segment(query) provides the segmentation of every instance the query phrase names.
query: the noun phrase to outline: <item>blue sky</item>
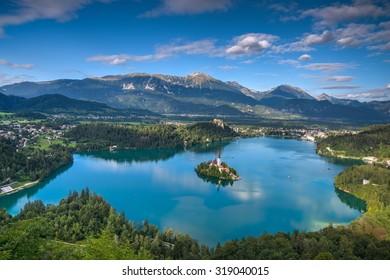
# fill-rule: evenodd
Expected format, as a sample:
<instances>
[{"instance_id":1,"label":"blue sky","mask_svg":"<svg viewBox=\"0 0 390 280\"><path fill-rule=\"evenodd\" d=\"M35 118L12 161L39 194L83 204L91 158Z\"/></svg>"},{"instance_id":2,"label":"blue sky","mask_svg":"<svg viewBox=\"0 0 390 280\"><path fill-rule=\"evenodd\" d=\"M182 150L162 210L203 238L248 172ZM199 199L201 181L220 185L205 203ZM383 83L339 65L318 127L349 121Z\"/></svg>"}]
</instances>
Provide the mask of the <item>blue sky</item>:
<instances>
[{"instance_id":1,"label":"blue sky","mask_svg":"<svg viewBox=\"0 0 390 280\"><path fill-rule=\"evenodd\" d=\"M390 101L390 2L385 0L326 1L214 0L46 0L2 0L0 4L0 85L23 81L42 81L64 78L81 78L138 72L155 73L184 76L194 72L203 72L223 81L236 81L249 88L264 91L281 84L289 84L300 87L315 96L321 93L365 101L373 99Z\"/></svg>"}]
</instances>

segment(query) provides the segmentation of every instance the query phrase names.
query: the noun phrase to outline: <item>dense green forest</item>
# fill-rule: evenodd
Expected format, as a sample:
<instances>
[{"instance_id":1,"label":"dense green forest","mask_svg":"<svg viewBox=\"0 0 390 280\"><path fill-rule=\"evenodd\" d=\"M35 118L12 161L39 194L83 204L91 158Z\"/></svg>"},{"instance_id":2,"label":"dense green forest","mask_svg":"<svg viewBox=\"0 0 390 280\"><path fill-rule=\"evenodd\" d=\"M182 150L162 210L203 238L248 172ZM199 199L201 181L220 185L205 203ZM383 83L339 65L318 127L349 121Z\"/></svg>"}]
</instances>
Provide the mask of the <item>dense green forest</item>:
<instances>
[{"instance_id":1,"label":"dense green forest","mask_svg":"<svg viewBox=\"0 0 390 280\"><path fill-rule=\"evenodd\" d=\"M385 125L378 125L366 128L357 134L349 134L345 135L331 136L320 141L317 146L317 152L329 156L336 155L340 155L356 157L363 157L372 156L380 158L390 158L390 124Z\"/></svg>"},{"instance_id":2,"label":"dense green forest","mask_svg":"<svg viewBox=\"0 0 390 280\"><path fill-rule=\"evenodd\" d=\"M24 148L18 150L15 148L16 144L9 140L0 137L0 184L10 181L17 181L21 182L30 181L35 181L43 178L47 176L52 172L64 165L72 162L72 156L65 147L58 145L52 145L49 150L43 150L31 148Z\"/></svg>"},{"instance_id":3,"label":"dense green forest","mask_svg":"<svg viewBox=\"0 0 390 280\"><path fill-rule=\"evenodd\" d=\"M222 245L218 244L213 248L200 244L189 236L175 232L171 229L160 230L146 221L138 224L128 220L123 213L118 214L101 196L91 193L86 189L79 194L73 191L57 205L45 205L40 201L31 202L27 203L19 214L12 217L4 210L0 210L0 259L158 259L390 259L390 240L379 240L365 233L361 233L342 227L334 227L330 225L326 228L317 232L301 233L295 231L291 233L263 234L257 237L248 237L241 240L232 240Z\"/></svg>"},{"instance_id":4,"label":"dense green forest","mask_svg":"<svg viewBox=\"0 0 390 280\"><path fill-rule=\"evenodd\" d=\"M78 150L93 150L108 149L109 146L116 146L120 149L126 149L133 148L137 149L144 148L161 148L189 146L200 143L219 141L224 139L238 136L232 129L226 126L223 128L211 122L204 122L186 126L161 125L141 126L129 126L100 123L94 123L82 124L69 131L66 135L71 141L75 141Z\"/></svg>"},{"instance_id":5,"label":"dense green forest","mask_svg":"<svg viewBox=\"0 0 390 280\"><path fill-rule=\"evenodd\" d=\"M379 166L369 165L363 165L361 166L354 166L350 167L338 175L335 179L335 186L339 189L352 194L366 202L368 211L360 218L352 222L350 226L354 231L367 233L372 235L377 239L390 239L390 169ZM363 180L369 180L364 183L363 185Z\"/></svg>"}]
</instances>

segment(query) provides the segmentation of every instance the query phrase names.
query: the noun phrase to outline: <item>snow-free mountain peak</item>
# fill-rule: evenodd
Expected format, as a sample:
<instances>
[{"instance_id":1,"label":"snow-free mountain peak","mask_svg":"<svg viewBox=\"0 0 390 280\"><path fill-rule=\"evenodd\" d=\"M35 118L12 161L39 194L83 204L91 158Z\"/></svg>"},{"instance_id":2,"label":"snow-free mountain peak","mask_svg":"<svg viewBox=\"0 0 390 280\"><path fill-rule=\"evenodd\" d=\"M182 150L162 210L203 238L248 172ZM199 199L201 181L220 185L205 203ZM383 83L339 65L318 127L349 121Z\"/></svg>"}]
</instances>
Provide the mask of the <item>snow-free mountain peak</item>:
<instances>
[{"instance_id":1,"label":"snow-free mountain peak","mask_svg":"<svg viewBox=\"0 0 390 280\"><path fill-rule=\"evenodd\" d=\"M224 83L230 85L233 89L237 90L245 94L246 95L255 99L259 99L261 98L263 94L259 91L258 91L245 87L239 83L235 81L228 81Z\"/></svg>"},{"instance_id":2,"label":"snow-free mountain peak","mask_svg":"<svg viewBox=\"0 0 390 280\"><path fill-rule=\"evenodd\" d=\"M211 79L215 80L214 79L214 78L209 75L206 74L201 72L194 72L190 73L187 77L194 78Z\"/></svg>"},{"instance_id":3,"label":"snow-free mountain peak","mask_svg":"<svg viewBox=\"0 0 390 280\"><path fill-rule=\"evenodd\" d=\"M333 104L336 105L340 105L357 106L362 106L362 105L359 101L355 100L345 99L337 98L324 93L323 93L318 96L317 95L317 100L320 101L328 101Z\"/></svg>"},{"instance_id":4,"label":"snow-free mountain peak","mask_svg":"<svg viewBox=\"0 0 390 280\"><path fill-rule=\"evenodd\" d=\"M295 87L287 84L283 84L281 85L276 87L271 89L271 90L264 92L264 96L265 98L274 97L280 97L290 99L304 99L315 100L315 98L310 95L299 87Z\"/></svg>"}]
</instances>

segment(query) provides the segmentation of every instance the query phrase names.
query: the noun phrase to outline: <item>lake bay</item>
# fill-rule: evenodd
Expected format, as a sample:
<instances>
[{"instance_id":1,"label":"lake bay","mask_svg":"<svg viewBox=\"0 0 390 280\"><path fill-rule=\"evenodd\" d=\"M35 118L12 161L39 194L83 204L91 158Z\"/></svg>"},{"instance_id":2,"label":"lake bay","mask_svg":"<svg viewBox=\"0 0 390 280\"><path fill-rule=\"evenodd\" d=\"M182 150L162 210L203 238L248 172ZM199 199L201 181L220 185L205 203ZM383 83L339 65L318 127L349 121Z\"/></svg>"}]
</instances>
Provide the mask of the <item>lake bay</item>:
<instances>
[{"instance_id":1,"label":"lake bay","mask_svg":"<svg viewBox=\"0 0 390 280\"><path fill-rule=\"evenodd\" d=\"M315 143L286 139L261 137L259 138L238 139L227 143L202 146L185 150L179 149L131 150L110 152L106 151L81 154L75 154L73 164L62 169L38 185L11 195L0 197L0 207L5 208L12 214L17 214L26 202L40 199L45 203L56 204L73 190L80 191L87 186L92 191L103 196L117 211L124 211L129 219L137 222L147 219L149 223L156 224L160 229L169 228L188 234L203 243L213 246L231 239L260 235L265 232L274 233L279 231L291 232L295 229L308 231L317 230L326 226L331 222L335 224L346 224L360 215L364 208L364 202L348 194L336 191L333 185L334 177L348 166L351 162L323 158L315 153ZM242 179L226 186L217 186L198 177L193 169L201 162L217 158L218 150L221 150L222 159L237 170Z\"/></svg>"}]
</instances>

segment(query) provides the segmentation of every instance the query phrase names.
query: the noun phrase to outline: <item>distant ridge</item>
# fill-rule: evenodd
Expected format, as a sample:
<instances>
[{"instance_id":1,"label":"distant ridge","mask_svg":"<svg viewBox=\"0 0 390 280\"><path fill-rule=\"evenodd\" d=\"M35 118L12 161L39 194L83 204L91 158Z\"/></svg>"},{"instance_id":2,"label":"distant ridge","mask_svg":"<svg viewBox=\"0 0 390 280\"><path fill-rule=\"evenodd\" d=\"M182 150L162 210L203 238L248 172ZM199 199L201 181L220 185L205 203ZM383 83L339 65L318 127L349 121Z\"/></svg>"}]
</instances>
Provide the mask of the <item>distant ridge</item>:
<instances>
[{"instance_id":1,"label":"distant ridge","mask_svg":"<svg viewBox=\"0 0 390 280\"><path fill-rule=\"evenodd\" d=\"M249 89L234 81L224 82L204 73L195 72L185 76L175 76L159 74L137 73L88 78L81 80L64 79L42 82L24 82L0 87L0 91L6 94L31 98L49 94L59 94L73 99L103 103L112 108L95 108L104 111L118 109L145 110L164 115L195 116L222 116L286 120L292 119L310 119L348 122L353 123L377 123L389 121L389 105L383 102L361 103L355 100L339 99L323 94L316 99L305 91L291 85L284 84L263 92ZM77 108L78 104L73 103L73 107ZM32 105L31 109L39 104ZM65 100L61 102L69 102Z\"/></svg>"},{"instance_id":2,"label":"distant ridge","mask_svg":"<svg viewBox=\"0 0 390 280\"><path fill-rule=\"evenodd\" d=\"M263 93L262 98L266 98L279 97L290 99L302 99L315 100L315 98L310 95L306 92L300 88L291 86L292 85L283 84Z\"/></svg>"},{"instance_id":3,"label":"distant ridge","mask_svg":"<svg viewBox=\"0 0 390 280\"><path fill-rule=\"evenodd\" d=\"M105 115L143 115L155 116L156 114L146 110L134 109L121 110L112 108L105 104L96 102L79 100L72 99L59 94L47 94L32 98L27 98L12 96L7 96L1 93L0 94L0 110L13 112L26 111L32 111L51 114L57 114L62 113L82 115L88 114Z\"/></svg>"},{"instance_id":4,"label":"distant ridge","mask_svg":"<svg viewBox=\"0 0 390 280\"><path fill-rule=\"evenodd\" d=\"M328 95L324 93L323 93L317 97L317 100L322 101L326 100L333 104L342 105L354 106L358 107L363 106L361 105L363 104L356 100L345 99L341 99L331 96Z\"/></svg>"}]
</instances>

